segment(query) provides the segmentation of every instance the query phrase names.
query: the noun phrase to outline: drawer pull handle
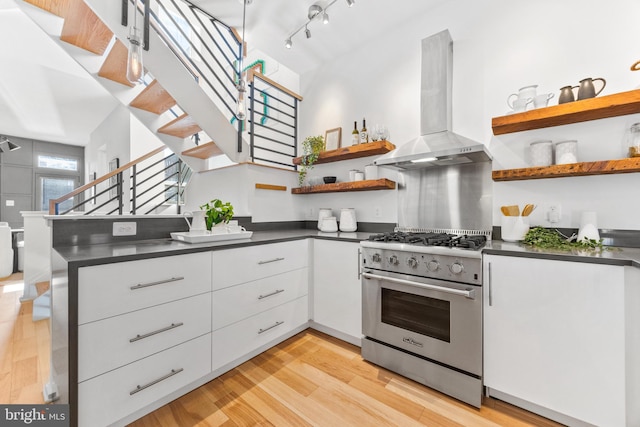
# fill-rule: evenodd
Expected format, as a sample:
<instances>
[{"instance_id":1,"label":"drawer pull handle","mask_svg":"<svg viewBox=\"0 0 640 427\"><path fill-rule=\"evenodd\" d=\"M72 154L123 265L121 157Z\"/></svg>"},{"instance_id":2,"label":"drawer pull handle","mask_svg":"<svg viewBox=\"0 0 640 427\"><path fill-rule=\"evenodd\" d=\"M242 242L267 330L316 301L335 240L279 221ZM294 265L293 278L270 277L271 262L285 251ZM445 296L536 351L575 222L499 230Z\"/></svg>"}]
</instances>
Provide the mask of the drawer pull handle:
<instances>
[{"instance_id":1,"label":"drawer pull handle","mask_svg":"<svg viewBox=\"0 0 640 427\"><path fill-rule=\"evenodd\" d=\"M177 281L184 280L184 277L172 277L174 278L159 281L141 284L139 284L130 287L131 290L135 290L144 288L158 285Z\"/></svg>"},{"instance_id":2,"label":"drawer pull handle","mask_svg":"<svg viewBox=\"0 0 640 427\"><path fill-rule=\"evenodd\" d=\"M129 339L130 343L132 343L143 339L172 329L182 326L183 326L183 322L178 322L180 323L173 323L169 326L159 329L155 331L151 332L141 335L140 334L136 335L136 337Z\"/></svg>"},{"instance_id":3,"label":"drawer pull handle","mask_svg":"<svg viewBox=\"0 0 640 427\"><path fill-rule=\"evenodd\" d=\"M133 395L160 382L169 378L183 371L183 368L180 368L176 369L172 369L171 372L149 383L142 386L138 385L134 390L130 392L130 395Z\"/></svg>"},{"instance_id":4,"label":"drawer pull handle","mask_svg":"<svg viewBox=\"0 0 640 427\"><path fill-rule=\"evenodd\" d=\"M277 289L275 291L265 295L259 295L258 298L259 300L272 296L276 295L285 291L284 289Z\"/></svg>"},{"instance_id":5,"label":"drawer pull handle","mask_svg":"<svg viewBox=\"0 0 640 427\"><path fill-rule=\"evenodd\" d=\"M261 334L265 332L283 324L284 324L284 321L278 321L273 325L263 329L259 329L258 334Z\"/></svg>"},{"instance_id":6,"label":"drawer pull handle","mask_svg":"<svg viewBox=\"0 0 640 427\"><path fill-rule=\"evenodd\" d=\"M270 263L284 260L285 258L280 257L272 259L261 261L258 262L259 265L266 264Z\"/></svg>"}]
</instances>

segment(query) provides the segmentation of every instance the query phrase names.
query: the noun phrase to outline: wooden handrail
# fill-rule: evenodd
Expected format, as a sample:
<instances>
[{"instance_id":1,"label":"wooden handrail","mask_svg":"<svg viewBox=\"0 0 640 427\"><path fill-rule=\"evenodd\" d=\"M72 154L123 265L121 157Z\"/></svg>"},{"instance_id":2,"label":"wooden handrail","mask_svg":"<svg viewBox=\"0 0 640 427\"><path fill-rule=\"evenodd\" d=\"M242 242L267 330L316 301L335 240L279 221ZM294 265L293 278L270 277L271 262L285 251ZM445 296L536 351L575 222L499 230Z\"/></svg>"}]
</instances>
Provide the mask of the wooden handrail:
<instances>
[{"instance_id":1,"label":"wooden handrail","mask_svg":"<svg viewBox=\"0 0 640 427\"><path fill-rule=\"evenodd\" d=\"M141 162L150 158L166 149L166 147L162 146L112 171L93 181L84 185L57 199L50 199L49 204L49 215L55 215L55 205L79 194L89 189L102 182L103 182Z\"/></svg>"},{"instance_id":2,"label":"wooden handrail","mask_svg":"<svg viewBox=\"0 0 640 427\"><path fill-rule=\"evenodd\" d=\"M286 93L300 101L304 100L302 96L292 91L272 80L260 73L252 69L249 69L247 77L249 81L253 81L253 78L256 77Z\"/></svg>"}]
</instances>

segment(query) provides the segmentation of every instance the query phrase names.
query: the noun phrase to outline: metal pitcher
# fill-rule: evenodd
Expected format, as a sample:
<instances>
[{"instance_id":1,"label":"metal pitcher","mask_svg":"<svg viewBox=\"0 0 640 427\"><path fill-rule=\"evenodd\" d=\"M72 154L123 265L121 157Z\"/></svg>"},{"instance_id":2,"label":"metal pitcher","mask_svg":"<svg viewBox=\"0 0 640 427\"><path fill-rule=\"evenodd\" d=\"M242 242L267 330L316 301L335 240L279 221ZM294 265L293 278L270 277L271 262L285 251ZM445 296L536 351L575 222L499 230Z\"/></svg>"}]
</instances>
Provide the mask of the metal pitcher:
<instances>
[{"instance_id":1,"label":"metal pitcher","mask_svg":"<svg viewBox=\"0 0 640 427\"><path fill-rule=\"evenodd\" d=\"M596 78L594 79L590 78L586 78L580 81L577 98L579 100L587 99L595 97L602 92L606 85L606 81L602 78ZM597 92L595 89L594 82L599 80L602 84L601 88Z\"/></svg>"}]
</instances>

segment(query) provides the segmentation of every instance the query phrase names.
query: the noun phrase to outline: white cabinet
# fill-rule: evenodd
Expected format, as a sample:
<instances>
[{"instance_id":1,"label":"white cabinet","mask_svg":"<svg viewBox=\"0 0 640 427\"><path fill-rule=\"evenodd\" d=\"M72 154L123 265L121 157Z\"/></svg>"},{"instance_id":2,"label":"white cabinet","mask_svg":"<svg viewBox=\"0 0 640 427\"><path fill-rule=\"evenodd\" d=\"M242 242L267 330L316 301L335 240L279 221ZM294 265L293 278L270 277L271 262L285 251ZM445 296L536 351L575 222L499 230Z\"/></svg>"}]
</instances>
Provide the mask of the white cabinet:
<instances>
[{"instance_id":1,"label":"white cabinet","mask_svg":"<svg viewBox=\"0 0 640 427\"><path fill-rule=\"evenodd\" d=\"M359 277L359 243L316 239L313 248L313 314L314 326L322 331L359 346L362 335L362 300L361 283Z\"/></svg>"},{"instance_id":2,"label":"white cabinet","mask_svg":"<svg viewBox=\"0 0 640 427\"><path fill-rule=\"evenodd\" d=\"M308 324L309 317L308 288L308 240L294 241L253 246L213 252L213 262L212 327L214 331L212 337L212 365L214 371L228 370L246 360L257 351L262 351L271 345L285 339Z\"/></svg>"},{"instance_id":3,"label":"white cabinet","mask_svg":"<svg viewBox=\"0 0 640 427\"><path fill-rule=\"evenodd\" d=\"M120 420L210 373L211 366L211 252L198 253L132 261L78 268L78 324L77 361L78 417L80 426L97 426L107 425Z\"/></svg>"},{"instance_id":4,"label":"white cabinet","mask_svg":"<svg viewBox=\"0 0 640 427\"><path fill-rule=\"evenodd\" d=\"M490 394L500 397L504 394L525 406L530 404L552 411L550 417L557 414L573 418L560 421L575 425L581 425L576 420L604 427L629 426L628 412L637 402L628 402L625 390L626 358L630 356L625 340L628 324L625 313L625 278L624 267L599 264L489 255L484 255L484 383L489 389Z\"/></svg>"}]
</instances>

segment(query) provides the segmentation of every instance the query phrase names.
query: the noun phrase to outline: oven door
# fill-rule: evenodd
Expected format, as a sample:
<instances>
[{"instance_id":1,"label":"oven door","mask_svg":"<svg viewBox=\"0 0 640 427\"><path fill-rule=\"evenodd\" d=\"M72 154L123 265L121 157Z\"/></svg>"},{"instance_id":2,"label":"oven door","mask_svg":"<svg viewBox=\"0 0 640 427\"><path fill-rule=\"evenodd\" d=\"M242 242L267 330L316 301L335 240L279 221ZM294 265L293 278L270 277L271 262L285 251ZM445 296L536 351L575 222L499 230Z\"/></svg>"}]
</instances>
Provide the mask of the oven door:
<instances>
[{"instance_id":1,"label":"oven door","mask_svg":"<svg viewBox=\"0 0 640 427\"><path fill-rule=\"evenodd\" d=\"M438 280L372 270L363 272L362 284L363 300L363 335L385 344L393 346L471 374L481 376L482 368L482 287L455 283Z\"/></svg>"}]
</instances>

